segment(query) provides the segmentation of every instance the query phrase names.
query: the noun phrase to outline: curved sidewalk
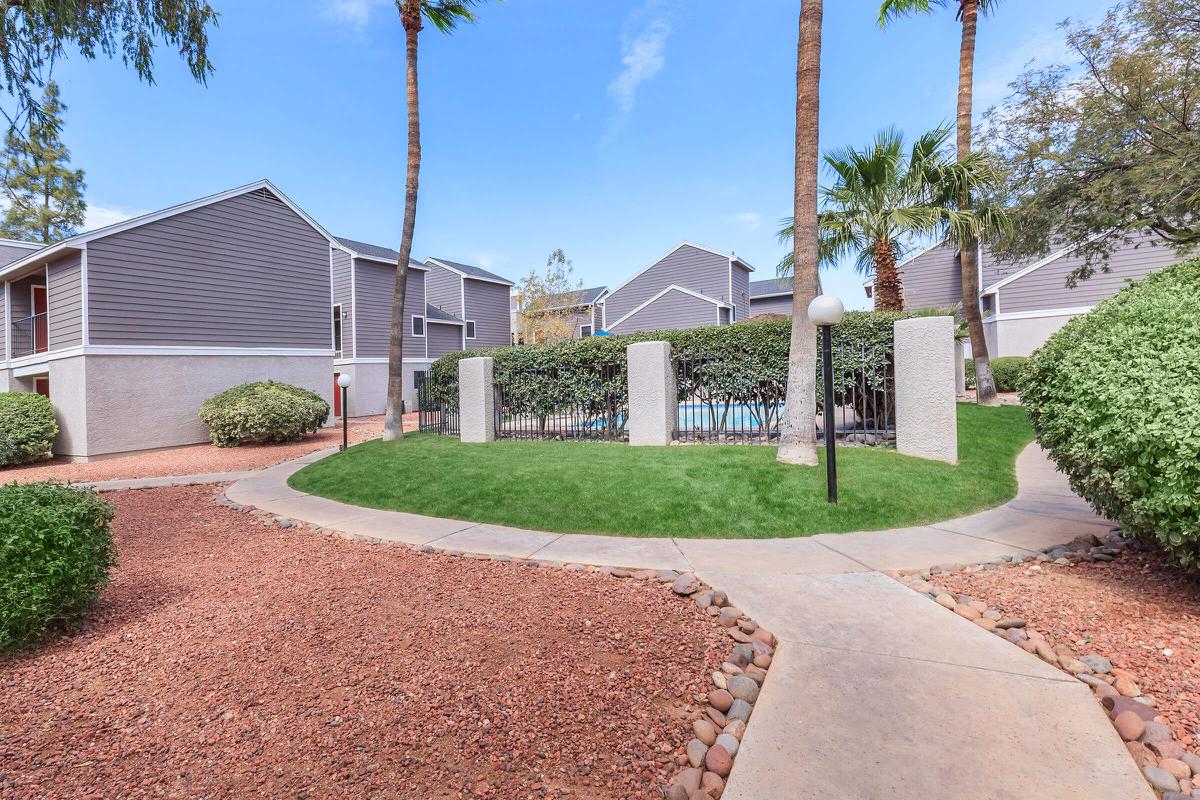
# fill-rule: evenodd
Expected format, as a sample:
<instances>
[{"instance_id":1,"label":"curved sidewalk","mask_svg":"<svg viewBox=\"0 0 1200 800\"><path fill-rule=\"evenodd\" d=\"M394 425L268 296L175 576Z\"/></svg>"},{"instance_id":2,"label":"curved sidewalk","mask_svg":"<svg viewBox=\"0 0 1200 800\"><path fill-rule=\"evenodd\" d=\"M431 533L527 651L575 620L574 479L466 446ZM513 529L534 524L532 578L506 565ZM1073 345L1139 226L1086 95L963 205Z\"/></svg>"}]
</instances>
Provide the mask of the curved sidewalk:
<instances>
[{"instance_id":1,"label":"curved sidewalk","mask_svg":"<svg viewBox=\"0 0 1200 800\"><path fill-rule=\"evenodd\" d=\"M295 491L286 485L291 474L328 453L317 453L243 477L224 492L231 501L351 534L448 550L570 563L694 571L779 637L780 644L723 796L724 800L862 799L948 797L978 800L1076 800L1153 800L1154 796L1087 686L921 596L879 572L1026 554L1091 532L1101 536L1112 527L1076 497L1034 444L1017 458L1018 497L1003 506L955 520L902 529L765 540L640 539L540 532L354 507Z\"/></svg>"}]
</instances>

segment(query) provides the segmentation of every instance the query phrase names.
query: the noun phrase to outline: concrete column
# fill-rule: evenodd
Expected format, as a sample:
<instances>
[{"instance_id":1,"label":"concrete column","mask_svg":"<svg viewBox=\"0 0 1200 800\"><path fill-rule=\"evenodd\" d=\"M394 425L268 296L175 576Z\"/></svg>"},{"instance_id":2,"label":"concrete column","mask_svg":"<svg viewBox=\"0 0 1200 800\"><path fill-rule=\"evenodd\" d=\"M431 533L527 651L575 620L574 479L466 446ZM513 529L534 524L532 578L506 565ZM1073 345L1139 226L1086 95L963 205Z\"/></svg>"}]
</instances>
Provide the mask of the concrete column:
<instances>
[{"instance_id":1,"label":"concrete column","mask_svg":"<svg viewBox=\"0 0 1200 800\"><path fill-rule=\"evenodd\" d=\"M496 437L495 412L495 394L493 382L493 359L489 357L463 358L459 363L460 441L472 443L494 442Z\"/></svg>"},{"instance_id":2,"label":"concrete column","mask_svg":"<svg viewBox=\"0 0 1200 800\"><path fill-rule=\"evenodd\" d=\"M915 318L897 321L894 325L895 351L896 441L898 453L957 464L957 448L954 319L948 316Z\"/></svg>"},{"instance_id":3,"label":"concrete column","mask_svg":"<svg viewBox=\"0 0 1200 800\"><path fill-rule=\"evenodd\" d=\"M629 394L629 414L628 427L630 444L636 446L648 446L669 445L673 438L677 417L677 386L670 343L651 340L627 346Z\"/></svg>"},{"instance_id":4,"label":"concrete column","mask_svg":"<svg viewBox=\"0 0 1200 800\"><path fill-rule=\"evenodd\" d=\"M954 345L955 373L955 385L956 395L960 397L964 396L966 392L965 363L965 350L962 341L956 338Z\"/></svg>"}]
</instances>

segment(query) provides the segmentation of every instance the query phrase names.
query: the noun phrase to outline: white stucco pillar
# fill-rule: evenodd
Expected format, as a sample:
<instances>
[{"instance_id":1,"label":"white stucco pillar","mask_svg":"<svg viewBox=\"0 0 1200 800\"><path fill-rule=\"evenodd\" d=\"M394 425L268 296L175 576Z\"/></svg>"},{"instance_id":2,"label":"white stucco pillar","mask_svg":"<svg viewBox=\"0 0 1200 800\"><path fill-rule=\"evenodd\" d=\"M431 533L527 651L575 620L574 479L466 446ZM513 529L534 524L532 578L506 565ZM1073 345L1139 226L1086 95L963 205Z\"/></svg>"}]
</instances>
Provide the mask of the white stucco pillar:
<instances>
[{"instance_id":1,"label":"white stucco pillar","mask_svg":"<svg viewBox=\"0 0 1200 800\"><path fill-rule=\"evenodd\" d=\"M489 357L463 358L459 363L460 441L472 443L494 442L496 437L495 394L493 382L493 359Z\"/></svg>"},{"instance_id":2,"label":"white stucco pillar","mask_svg":"<svg viewBox=\"0 0 1200 800\"><path fill-rule=\"evenodd\" d=\"M898 453L957 464L956 397L954 319L947 316L915 318L897 321L894 325L895 352L896 444Z\"/></svg>"},{"instance_id":3,"label":"white stucco pillar","mask_svg":"<svg viewBox=\"0 0 1200 800\"><path fill-rule=\"evenodd\" d=\"M957 396L964 396L966 391L965 366L965 352L962 341L956 338L954 343L955 375L955 390Z\"/></svg>"},{"instance_id":4,"label":"white stucco pillar","mask_svg":"<svg viewBox=\"0 0 1200 800\"><path fill-rule=\"evenodd\" d=\"M629 394L629 414L628 427L630 444L634 446L669 445L673 438L677 414L677 386L669 342L651 341L632 344L627 347Z\"/></svg>"}]
</instances>

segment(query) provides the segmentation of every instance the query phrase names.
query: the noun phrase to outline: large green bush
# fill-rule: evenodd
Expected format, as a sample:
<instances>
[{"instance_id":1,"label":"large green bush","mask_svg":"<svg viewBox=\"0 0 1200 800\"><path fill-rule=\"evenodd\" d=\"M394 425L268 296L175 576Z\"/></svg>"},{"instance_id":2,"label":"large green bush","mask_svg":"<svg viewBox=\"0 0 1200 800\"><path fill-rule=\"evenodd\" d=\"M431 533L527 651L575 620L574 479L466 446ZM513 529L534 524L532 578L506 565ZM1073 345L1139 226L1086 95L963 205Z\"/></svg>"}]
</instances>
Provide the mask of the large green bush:
<instances>
[{"instance_id":1,"label":"large green bush","mask_svg":"<svg viewBox=\"0 0 1200 800\"><path fill-rule=\"evenodd\" d=\"M39 394L28 392L0 392L0 466L27 463L37 460L49 453L54 439L59 431L50 400Z\"/></svg>"},{"instance_id":2,"label":"large green bush","mask_svg":"<svg viewBox=\"0 0 1200 800\"><path fill-rule=\"evenodd\" d=\"M238 386L214 396L203 403L199 412L200 419L209 429L213 444L222 447L237 446L245 442L267 442L271 443L294 441L321 428L328 419L330 411L329 403L314 392L281 382L265 381Z\"/></svg>"},{"instance_id":3,"label":"large green bush","mask_svg":"<svg viewBox=\"0 0 1200 800\"><path fill-rule=\"evenodd\" d=\"M1200 565L1200 258L1172 266L1126 288L1085 315L1072 319L1033 354L1021 381L1021 395L1041 444L1069 477L1072 488L1132 537L1155 542L1185 567Z\"/></svg>"},{"instance_id":4,"label":"large green bush","mask_svg":"<svg viewBox=\"0 0 1200 800\"><path fill-rule=\"evenodd\" d=\"M93 604L116 562L108 524L112 518L111 508L95 492L52 482L0 486L0 651L32 643L51 630L80 619Z\"/></svg>"},{"instance_id":5,"label":"large green bush","mask_svg":"<svg viewBox=\"0 0 1200 800\"><path fill-rule=\"evenodd\" d=\"M714 404L743 403L761 408L766 414L782 396L786 383L791 324L790 319L745 322L731 325L591 337L542 345L527 345L455 352L442 357L431 366L430 398L451 408L457 407L458 361L482 355L493 357L497 382L505 384L505 413L550 414L558 403L585 408L597 417L604 416L615 395L624 391L626 346L639 341L669 341L676 358L694 359L693 385L703 384ZM868 390L882 390L885 380L890 384L892 371L891 348L894 322L921 314L893 312L848 312L834 331L834 348L855 347L854 367L835 371L835 390L839 404L856 388L865 384ZM689 393L691 387L681 379L681 396ZM866 345L865 357L859 355L858 345ZM818 399L821 393L821 380L817 382Z\"/></svg>"},{"instance_id":6,"label":"large green bush","mask_svg":"<svg viewBox=\"0 0 1200 800\"><path fill-rule=\"evenodd\" d=\"M1013 392L1018 391L1020 378L1028 362L1028 358L1021 356L1007 356L988 359L992 370L995 387L998 392ZM976 387L974 361L969 358L965 360L966 386L971 389Z\"/></svg>"}]
</instances>

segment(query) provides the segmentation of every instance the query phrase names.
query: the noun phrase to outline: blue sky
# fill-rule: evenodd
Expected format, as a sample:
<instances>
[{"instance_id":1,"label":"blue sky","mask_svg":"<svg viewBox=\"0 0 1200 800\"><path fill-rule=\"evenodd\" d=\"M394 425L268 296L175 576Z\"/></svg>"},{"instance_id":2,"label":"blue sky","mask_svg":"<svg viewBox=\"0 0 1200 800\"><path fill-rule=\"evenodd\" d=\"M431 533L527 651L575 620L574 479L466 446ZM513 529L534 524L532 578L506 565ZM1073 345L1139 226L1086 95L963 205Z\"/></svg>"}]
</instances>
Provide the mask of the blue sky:
<instances>
[{"instance_id":1,"label":"blue sky","mask_svg":"<svg viewBox=\"0 0 1200 800\"><path fill-rule=\"evenodd\" d=\"M414 253L476 263L515 280L561 246L585 285L617 285L685 239L739 254L757 268L755 278L771 277L782 250L773 233L792 205L796 0L732 4L706 0L511 0L482 8L478 21L447 37L430 28L422 34L421 79L424 160ZM206 86L197 85L170 49L159 49L156 86L144 85L118 62L67 59L55 70L69 108L64 138L87 177L91 224L105 223L267 177L334 233L393 247L399 244L405 159L403 38L392 0L210 0L223 16L210 44L216 71ZM822 148L865 143L885 124L915 135L954 118L958 31L952 12L900 22L884 33L875 28L873 0L826 2L821 113ZM1004 97L1006 84L1030 61L1060 60L1065 52L1056 24L1068 16L1096 16L1104 7L1093 0L1009 0L981 24L977 62L977 110ZM860 278L845 267L825 272L825 286L855 307L865 305Z\"/></svg>"}]
</instances>

